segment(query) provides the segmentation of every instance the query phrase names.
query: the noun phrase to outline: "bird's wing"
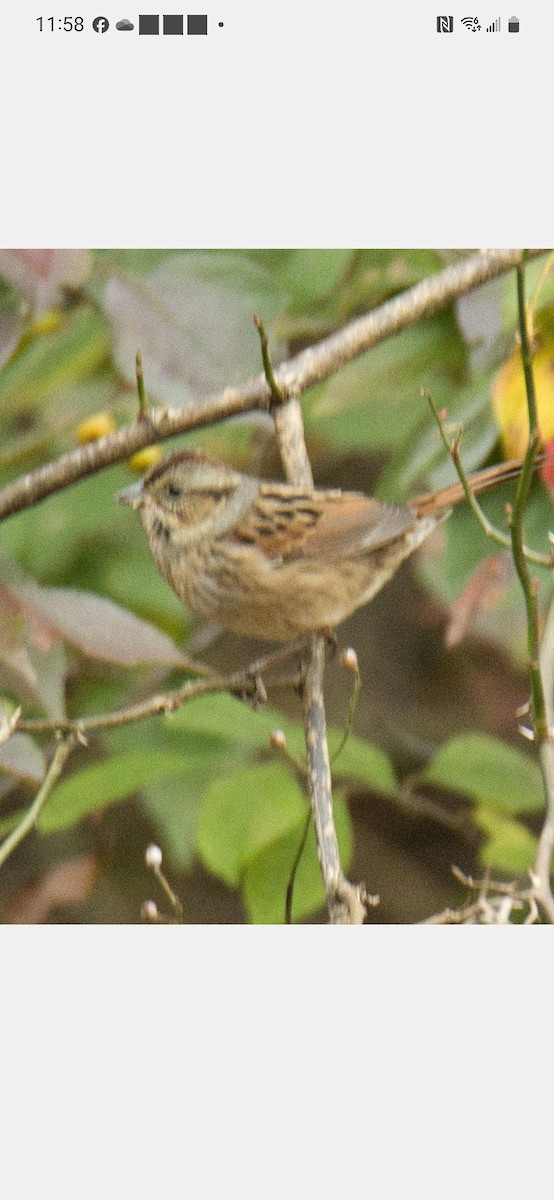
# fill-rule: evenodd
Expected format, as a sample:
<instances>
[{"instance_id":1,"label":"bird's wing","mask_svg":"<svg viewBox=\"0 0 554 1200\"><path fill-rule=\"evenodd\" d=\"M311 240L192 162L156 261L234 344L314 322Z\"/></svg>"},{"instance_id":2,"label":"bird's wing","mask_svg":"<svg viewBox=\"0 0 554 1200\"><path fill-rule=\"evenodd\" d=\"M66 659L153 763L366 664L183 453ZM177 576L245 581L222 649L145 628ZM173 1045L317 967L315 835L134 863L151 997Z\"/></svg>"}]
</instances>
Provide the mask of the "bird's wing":
<instances>
[{"instance_id":1,"label":"bird's wing","mask_svg":"<svg viewBox=\"0 0 554 1200\"><path fill-rule=\"evenodd\" d=\"M344 557L385 546L415 527L419 518L410 506L399 507L353 492L306 490L280 485L264 484L235 527L231 536L234 541L255 546L269 560L289 561L298 558L339 560Z\"/></svg>"}]
</instances>

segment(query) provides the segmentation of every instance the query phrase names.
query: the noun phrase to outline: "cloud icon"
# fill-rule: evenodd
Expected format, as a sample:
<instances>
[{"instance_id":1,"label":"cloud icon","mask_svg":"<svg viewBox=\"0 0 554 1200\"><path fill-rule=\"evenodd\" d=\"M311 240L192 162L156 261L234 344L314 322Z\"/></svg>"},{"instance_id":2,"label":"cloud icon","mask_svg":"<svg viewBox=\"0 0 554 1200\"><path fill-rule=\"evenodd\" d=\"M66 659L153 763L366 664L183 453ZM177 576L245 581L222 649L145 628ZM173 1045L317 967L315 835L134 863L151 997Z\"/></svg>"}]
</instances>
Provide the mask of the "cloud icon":
<instances>
[{"instance_id":1,"label":"cloud icon","mask_svg":"<svg viewBox=\"0 0 554 1200\"><path fill-rule=\"evenodd\" d=\"M134 25L129 19L123 19L116 23L116 29L124 31L130 31L134 29Z\"/></svg>"}]
</instances>

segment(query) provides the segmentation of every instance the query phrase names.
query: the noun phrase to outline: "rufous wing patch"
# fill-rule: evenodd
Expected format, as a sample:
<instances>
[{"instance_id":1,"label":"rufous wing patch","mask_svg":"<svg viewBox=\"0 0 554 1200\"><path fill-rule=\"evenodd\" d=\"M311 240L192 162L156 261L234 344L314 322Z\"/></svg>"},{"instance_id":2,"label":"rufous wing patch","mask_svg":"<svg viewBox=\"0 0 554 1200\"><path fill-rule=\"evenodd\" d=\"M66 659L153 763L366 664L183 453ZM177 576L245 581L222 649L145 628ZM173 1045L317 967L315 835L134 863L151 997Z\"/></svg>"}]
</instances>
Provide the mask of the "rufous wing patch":
<instances>
[{"instance_id":1,"label":"rufous wing patch","mask_svg":"<svg viewBox=\"0 0 554 1200\"><path fill-rule=\"evenodd\" d=\"M398 508L354 492L295 491L291 488L265 486L238 523L232 535L233 540L254 546L269 559L287 561L297 558L314 559L338 559L384 546L413 528L418 518L411 507Z\"/></svg>"}]
</instances>

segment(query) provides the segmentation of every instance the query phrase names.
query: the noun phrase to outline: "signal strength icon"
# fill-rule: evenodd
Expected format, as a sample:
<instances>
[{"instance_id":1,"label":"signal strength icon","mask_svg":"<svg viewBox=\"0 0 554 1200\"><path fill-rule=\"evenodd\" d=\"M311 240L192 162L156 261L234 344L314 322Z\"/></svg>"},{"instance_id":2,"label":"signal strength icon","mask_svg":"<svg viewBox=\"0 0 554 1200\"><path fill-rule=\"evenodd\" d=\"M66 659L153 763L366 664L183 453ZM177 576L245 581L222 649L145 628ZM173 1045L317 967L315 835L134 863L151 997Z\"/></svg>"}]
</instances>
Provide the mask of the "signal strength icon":
<instances>
[{"instance_id":1,"label":"signal strength icon","mask_svg":"<svg viewBox=\"0 0 554 1200\"><path fill-rule=\"evenodd\" d=\"M501 28L501 18L499 17L492 23L486 27L486 32L500 32Z\"/></svg>"}]
</instances>

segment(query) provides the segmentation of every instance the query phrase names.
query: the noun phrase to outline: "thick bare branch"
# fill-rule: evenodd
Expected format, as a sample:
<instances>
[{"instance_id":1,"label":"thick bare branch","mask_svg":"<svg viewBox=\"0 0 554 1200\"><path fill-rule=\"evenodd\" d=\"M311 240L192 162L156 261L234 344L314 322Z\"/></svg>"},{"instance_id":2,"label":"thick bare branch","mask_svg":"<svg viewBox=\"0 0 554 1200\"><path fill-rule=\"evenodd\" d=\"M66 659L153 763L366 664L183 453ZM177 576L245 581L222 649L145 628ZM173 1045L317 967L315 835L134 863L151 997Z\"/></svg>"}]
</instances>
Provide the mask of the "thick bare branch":
<instances>
[{"instance_id":1,"label":"thick bare branch","mask_svg":"<svg viewBox=\"0 0 554 1200\"><path fill-rule=\"evenodd\" d=\"M415 285L367 314L351 322L338 332L305 351L275 371L277 384L285 393L292 392L299 395L308 388L322 381L370 348L445 307L458 297L515 267L522 259L522 250L488 250L472 255ZM548 252L543 250L526 251L526 260Z\"/></svg>"},{"instance_id":2,"label":"thick bare branch","mask_svg":"<svg viewBox=\"0 0 554 1200\"><path fill-rule=\"evenodd\" d=\"M284 396L299 396L310 387L322 381L373 346L443 308L457 297L513 268L522 259L519 249L479 252L425 280L374 310L351 322L338 332L304 351L275 370L275 383ZM155 408L127 427L65 454L57 460L18 479L0 491L0 519L26 508L99 470L124 460L145 446L252 411L269 411L273 397L264 374L238 388L226 388L223 392L199 399L181 408ZM543 250L527 251L527 258L543 254Z\"/></svg>"}]
</instances>

